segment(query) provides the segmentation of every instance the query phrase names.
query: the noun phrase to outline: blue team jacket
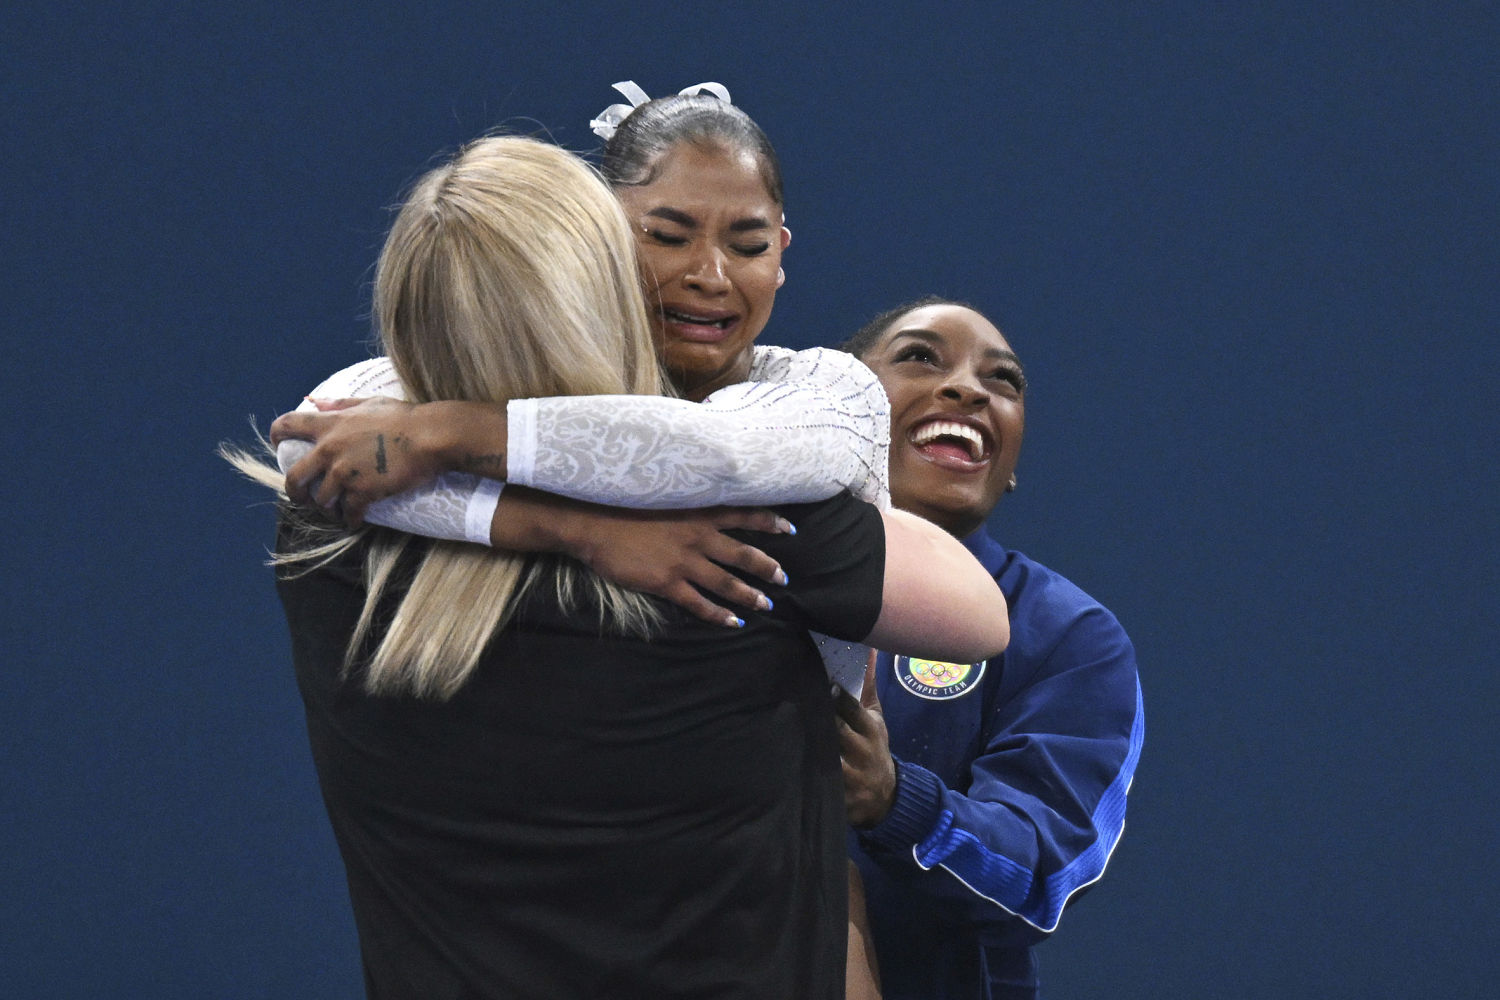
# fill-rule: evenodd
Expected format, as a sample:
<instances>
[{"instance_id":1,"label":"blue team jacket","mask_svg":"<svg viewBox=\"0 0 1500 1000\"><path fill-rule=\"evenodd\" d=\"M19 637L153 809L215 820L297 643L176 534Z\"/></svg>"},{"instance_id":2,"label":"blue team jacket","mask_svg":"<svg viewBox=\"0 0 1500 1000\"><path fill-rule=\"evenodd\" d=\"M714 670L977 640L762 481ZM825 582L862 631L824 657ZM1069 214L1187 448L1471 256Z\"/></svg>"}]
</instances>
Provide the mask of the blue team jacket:
<instances>
[{"instance_id":1,"label":"blue team jacket","mask_svg":"<svg viewBox=\"0 0 1500 1000\"><path fill-rule=\"evenodd\" d=\"M1144 722L1134 649L1115 617L1071 582L1020 553L1004 549L981 529L964 543L994 577L1009 601L1012 640L1000 658L980 664L949 664L881 654L875 678L898 770L897 798L889 815L874 829L850 834L850 853L861 870L886 1000L964 1000L1038 997L1038 976L1032 946L1055 929L1069 897L1099 879L1122 832L1127 795L1143 741Z\"/></svg>"}]
</instances>

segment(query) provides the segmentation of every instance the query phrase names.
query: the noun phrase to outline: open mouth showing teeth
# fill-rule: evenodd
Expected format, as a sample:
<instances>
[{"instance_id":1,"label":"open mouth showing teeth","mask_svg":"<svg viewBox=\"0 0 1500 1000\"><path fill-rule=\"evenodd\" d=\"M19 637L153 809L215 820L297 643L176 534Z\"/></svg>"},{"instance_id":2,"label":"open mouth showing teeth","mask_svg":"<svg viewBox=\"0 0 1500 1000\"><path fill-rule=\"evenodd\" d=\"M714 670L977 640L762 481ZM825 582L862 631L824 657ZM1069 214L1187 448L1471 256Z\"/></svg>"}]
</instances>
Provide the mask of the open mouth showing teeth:
<instances>
[{"instance_id":1,"label":"open mouth showing teeth","mask_svg":"<svg viewBox=\"0 0 1500 1000\"><path fill-rule=\"evenodd\" d=\"M987 458L987 449L982 435L975 428L953 422L943 421L933 421L918 428L912 433L910 439L913 445L919 448L932 447L936 450L953 452L961 449L962 455L970 461L977 462Z\"/></svg>"},{"instance_id":2,"label":"open mouth showing teeth","mask_svg":"<svg viewBox=\"0 0 1500 1000\"><path fill-rule=\"evenodd\" d=\"M726 329L735 317L729 316L717 318L698 316L670 309L662 308L662 316L669 321L690 325L714 327L720 329Z\"/></svg>"}]
</instances>

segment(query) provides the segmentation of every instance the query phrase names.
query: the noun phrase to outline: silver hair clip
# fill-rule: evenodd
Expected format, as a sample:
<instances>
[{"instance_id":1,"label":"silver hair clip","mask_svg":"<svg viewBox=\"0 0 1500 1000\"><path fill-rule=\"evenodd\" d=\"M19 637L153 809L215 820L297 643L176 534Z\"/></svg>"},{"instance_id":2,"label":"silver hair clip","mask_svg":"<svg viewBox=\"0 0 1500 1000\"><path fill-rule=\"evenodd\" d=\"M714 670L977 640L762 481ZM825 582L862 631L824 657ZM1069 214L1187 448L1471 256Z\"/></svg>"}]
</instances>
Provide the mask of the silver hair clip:
<instances>
[{"instance_id":1,"label":"silver hair clip","mask_svg":"<svg viewBox=\"0 0 1500 1000\"><path fill-rule=\"evenodd\" d=\"M613 84L613 88L622 94L630 104L611 104L588 123L590 128L597 136L607 142L612 138L619 124L638 107L651 99L634 81L623 81ZM708 93L727 103L732 103L727 88L716 82L704 82L685 88L678 93L683 96L694 96L704 93Z\"/></svg>"}]
</instances>

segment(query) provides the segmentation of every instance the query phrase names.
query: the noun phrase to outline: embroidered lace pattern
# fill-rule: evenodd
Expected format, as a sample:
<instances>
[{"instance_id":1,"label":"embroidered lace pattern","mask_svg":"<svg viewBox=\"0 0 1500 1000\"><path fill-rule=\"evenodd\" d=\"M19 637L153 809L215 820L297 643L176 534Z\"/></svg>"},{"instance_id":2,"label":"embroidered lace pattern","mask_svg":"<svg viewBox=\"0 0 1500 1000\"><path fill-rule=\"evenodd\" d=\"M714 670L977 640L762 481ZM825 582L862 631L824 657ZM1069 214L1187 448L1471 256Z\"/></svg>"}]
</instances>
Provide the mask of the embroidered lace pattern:
<instances>
[{"instance_id":1,"label":"embroidered lace pattern","mask_svg":"<svg viewBox=\"0 0 1500 1000\"><path fill-rule=\"evenodd\" d=\"M794 350L757 346L748 381L722 389L700 404L675 399L637 396L563 397L512 401L508 407L508 481L605 505L664 509L812 501L843 491L888 508L889 403L874 373L851 355L828 349ZM372 504L366 515L369 521L420 535L486 543L500 488L495 482L453 472L423 488ZM334 374L316 389L312 395L327 398L385 395L404 399L404 392L387 359L377 357ZM283 442L277 458L284 471L306 451L306 442Z\"/></svg>"}]
</instances>

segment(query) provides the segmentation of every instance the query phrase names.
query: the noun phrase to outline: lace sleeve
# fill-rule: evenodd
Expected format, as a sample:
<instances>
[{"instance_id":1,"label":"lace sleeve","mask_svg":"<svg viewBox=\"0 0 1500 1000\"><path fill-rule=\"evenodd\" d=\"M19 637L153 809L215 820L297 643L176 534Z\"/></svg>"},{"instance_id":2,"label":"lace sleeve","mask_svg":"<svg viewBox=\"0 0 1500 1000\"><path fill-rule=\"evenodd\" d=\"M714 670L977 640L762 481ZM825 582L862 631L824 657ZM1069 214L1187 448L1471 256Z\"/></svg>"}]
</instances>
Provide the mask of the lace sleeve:
<instances>
[{"instance_id":1,"label":"lace sleeve","mask_svg":"<svg viewBox=\"0 0 1500 1000\"><path fill-rule=\"evenodd\" d=\"M491 522L503 484L464 473L447 473L426 486L372 503L365 512L366 521L423 536L489 545ZM322 398L351 398L381 395L404 399L406 394L388 359L381 357L356 364L329 377L310 394ZM278 464L284 473L312 447L308 441L283 441L277 448ZM304 400L298 410L315 410L312 404Z\"/></svg>"},{"instance_id":2,"label":"lace sleeve","mask_svg":"<svg viewBox=\"0 0 1500 1000\"><path fill-rule=\"evenodd\" d=\"M726 387L699 404L678 399L633 396L573 397L514 400L508 406L509 481L548 492L611 506L660 509L803 502L824 499L846 489L861 499L888 508L889 403L874 373L851 355L826 349L800 351L758 346L748 382ZM367 521L424 536L486 544L502 484L466 474L448 473L423 488L376 502L366 510ZM382 395L406 398L388 359L378 358L349 367L325 380L311 395L330 398ZM283 472L308 451L307 442L286 441L277 450Z\"/></svg>"},{"instance_id":3,"label":"lace sleeve","mask_svg":"<svg viewBox=\"0 0 1500 1000\"><path fill-rule=\"evenodd\" d=\"M873 373L853 356L825 349L798 352L758 348L750 382L724 388L700 404L674 399L643 397L566 397L512 401L508 406L509 481L605 505L660 509L820 500L846 489L862 499L889 507L887 467L889 440L888 400Z\"/></svg>"}]
</instances>

